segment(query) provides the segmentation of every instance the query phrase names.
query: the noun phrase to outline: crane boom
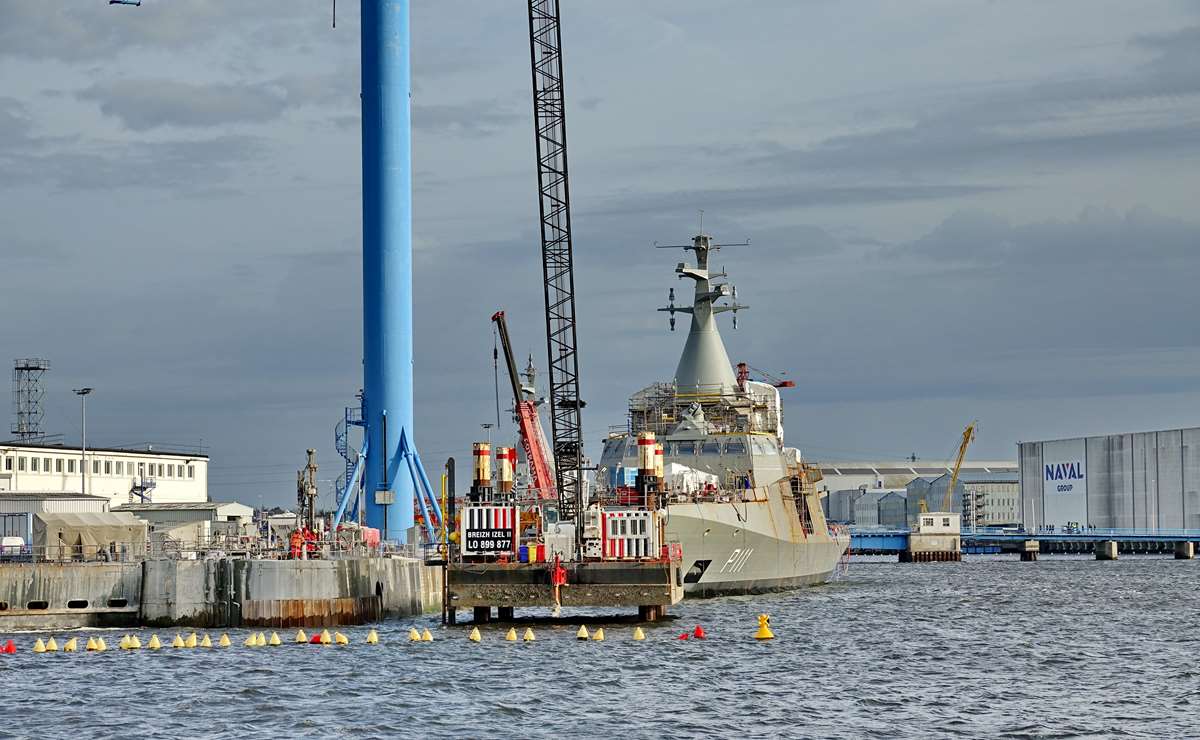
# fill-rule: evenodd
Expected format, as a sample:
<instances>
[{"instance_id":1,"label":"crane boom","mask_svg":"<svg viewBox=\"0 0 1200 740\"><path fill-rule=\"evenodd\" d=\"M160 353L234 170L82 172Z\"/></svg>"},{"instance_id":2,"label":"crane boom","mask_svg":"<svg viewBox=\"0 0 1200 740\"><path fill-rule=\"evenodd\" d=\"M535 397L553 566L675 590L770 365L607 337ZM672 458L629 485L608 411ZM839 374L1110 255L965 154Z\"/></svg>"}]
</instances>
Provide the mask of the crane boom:
<instances>
[{"instance_id":1,"label":"crane boom","mask_svg":"<svg viewBox=\"0 0 1200 740\"><path fill-rule=\"evenodd\" d=\"M497 326L512 387L522 446L529 465L533 486L539 498L553 498L557 495L554 478L546 453L545 441L538 415L536 401L524 398L510 341L504 311L498 311L492 316L492 320Z\"/></svg>"},{"instance_id":2,"label":"crane boom","mask_svg":"<svg viewBox=\"0 0 1200 740\"><path fill-rule=\"evenodd\" d=\"M550 413L556 478L561 517L581 523L576 514L582 506L583 475L582 464L583 446L578 369L572 244L565 115L558 0L528 0L534 120L548 351Z\"/></svg>"},{"instance_id":3,"label":"crane boom","mask_svg":"<svg viewBox=\"0 0 1200 740\"><path fill-rule=\"evenodd\" d=\"M952 497L959 475L960 471L968 446L974 438L974 433L976 422L972 422L965 428L947 489L943 503L943 510L948 512L952 510Z\"/></svg>"}]
</instances>

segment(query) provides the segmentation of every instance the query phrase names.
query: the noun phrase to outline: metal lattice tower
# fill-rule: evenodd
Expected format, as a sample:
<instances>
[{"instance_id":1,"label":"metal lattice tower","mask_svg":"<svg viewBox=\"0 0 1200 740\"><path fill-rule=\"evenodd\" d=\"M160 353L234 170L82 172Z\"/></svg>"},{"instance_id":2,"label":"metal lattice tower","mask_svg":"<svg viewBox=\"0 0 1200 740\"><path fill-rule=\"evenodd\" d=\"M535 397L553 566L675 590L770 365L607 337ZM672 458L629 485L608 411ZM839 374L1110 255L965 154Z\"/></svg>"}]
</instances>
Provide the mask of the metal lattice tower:
<instances>
[{"instance_id":1,"label":"metal lattice tower","mask_svg":"<svg viewBox=\"0 0 1200 740\"><path fill-rule=\"evenodd\" d=\"M49 361L37 358L15 359L12 380L13 424L10 431L16 439L27 440L45 436L42 426L44 413L42 404L45 394L43 383L43 376L50 367Z\"/></svg>"},{"instance_id":2,"label":"metal lattice tower","mask_svg":"<svg viewBox=\"0 0 1200 740\"><path fill-rule=\"evenodd\" d=\"M529 13L534 115L539 191L539 202L548 344L550 407L554 456L561 514L564 519L576 519L576 512L582 503L582 457L581 402L579 390L572 246L560 25L558 0L529 0Z\"/></svg>"}]
</instances>

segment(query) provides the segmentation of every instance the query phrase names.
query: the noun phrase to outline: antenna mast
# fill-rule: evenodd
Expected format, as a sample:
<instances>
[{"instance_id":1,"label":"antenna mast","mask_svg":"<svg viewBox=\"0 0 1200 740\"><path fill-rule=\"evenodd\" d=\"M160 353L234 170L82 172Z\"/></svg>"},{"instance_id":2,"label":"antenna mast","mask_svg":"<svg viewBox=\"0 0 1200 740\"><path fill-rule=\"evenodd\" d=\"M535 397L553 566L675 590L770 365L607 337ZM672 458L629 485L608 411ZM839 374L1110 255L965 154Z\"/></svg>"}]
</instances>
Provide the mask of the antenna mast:
<instances>
[{"instance_id":1,"label":"antenna mast","mask_svg":"<svg viewBox=\"0 0 1200 740\"><path fill-rule=\"evenodd\" d=\"M12 378L13 422L10 431L17 439L27 441L45 436L42 426L44 417L43 400L46 392L42 382L45 372L51 367L48 360L33 358L15 359Z\"/></svg>"}]
</instances>

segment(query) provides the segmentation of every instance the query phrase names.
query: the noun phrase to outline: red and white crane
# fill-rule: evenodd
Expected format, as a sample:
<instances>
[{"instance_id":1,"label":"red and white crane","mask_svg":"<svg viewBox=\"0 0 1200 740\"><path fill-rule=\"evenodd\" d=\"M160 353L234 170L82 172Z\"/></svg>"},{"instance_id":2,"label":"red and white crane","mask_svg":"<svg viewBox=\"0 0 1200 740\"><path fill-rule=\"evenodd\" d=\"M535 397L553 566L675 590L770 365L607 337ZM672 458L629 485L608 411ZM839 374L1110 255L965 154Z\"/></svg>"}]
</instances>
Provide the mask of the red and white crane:
<instances>
[{"instance_id":1,"label":"red and white crane","mask_svg":"<svg viewBox=\"0 0 1200 740\"><path fill-rule=\"evenodd\" d=\"M491 318L497 327L513 391L514 407L518 423L522 447L529 465L532 486L540 499L557 499L558 495L553 468L537 408L537 401L523 390L512 350L504 311L497 311Z\"/></svg>"}]
</instances>

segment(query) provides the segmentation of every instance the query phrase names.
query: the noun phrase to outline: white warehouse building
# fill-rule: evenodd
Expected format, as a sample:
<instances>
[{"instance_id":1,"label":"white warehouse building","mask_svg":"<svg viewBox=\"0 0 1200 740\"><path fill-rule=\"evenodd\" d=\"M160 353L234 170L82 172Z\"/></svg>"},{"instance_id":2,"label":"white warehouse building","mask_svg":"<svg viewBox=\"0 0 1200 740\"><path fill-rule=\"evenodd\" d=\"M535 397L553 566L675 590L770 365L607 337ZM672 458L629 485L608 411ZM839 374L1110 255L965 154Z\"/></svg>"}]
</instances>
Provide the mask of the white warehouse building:
<instances>
[{"instance_id":1,"label":"white warehouse building","mask_svg":"<svg viewBox=\"0 0 1200 740\"><path fill-rule=\"evenodd\" d=\"M82 493L108 499L110 507L136 503L187 503L208 501L208 455L148 449L87 448L85 457L80 448L12 442L0 443L0 490L27 493Z\"/></svg>"}]
</instances>

